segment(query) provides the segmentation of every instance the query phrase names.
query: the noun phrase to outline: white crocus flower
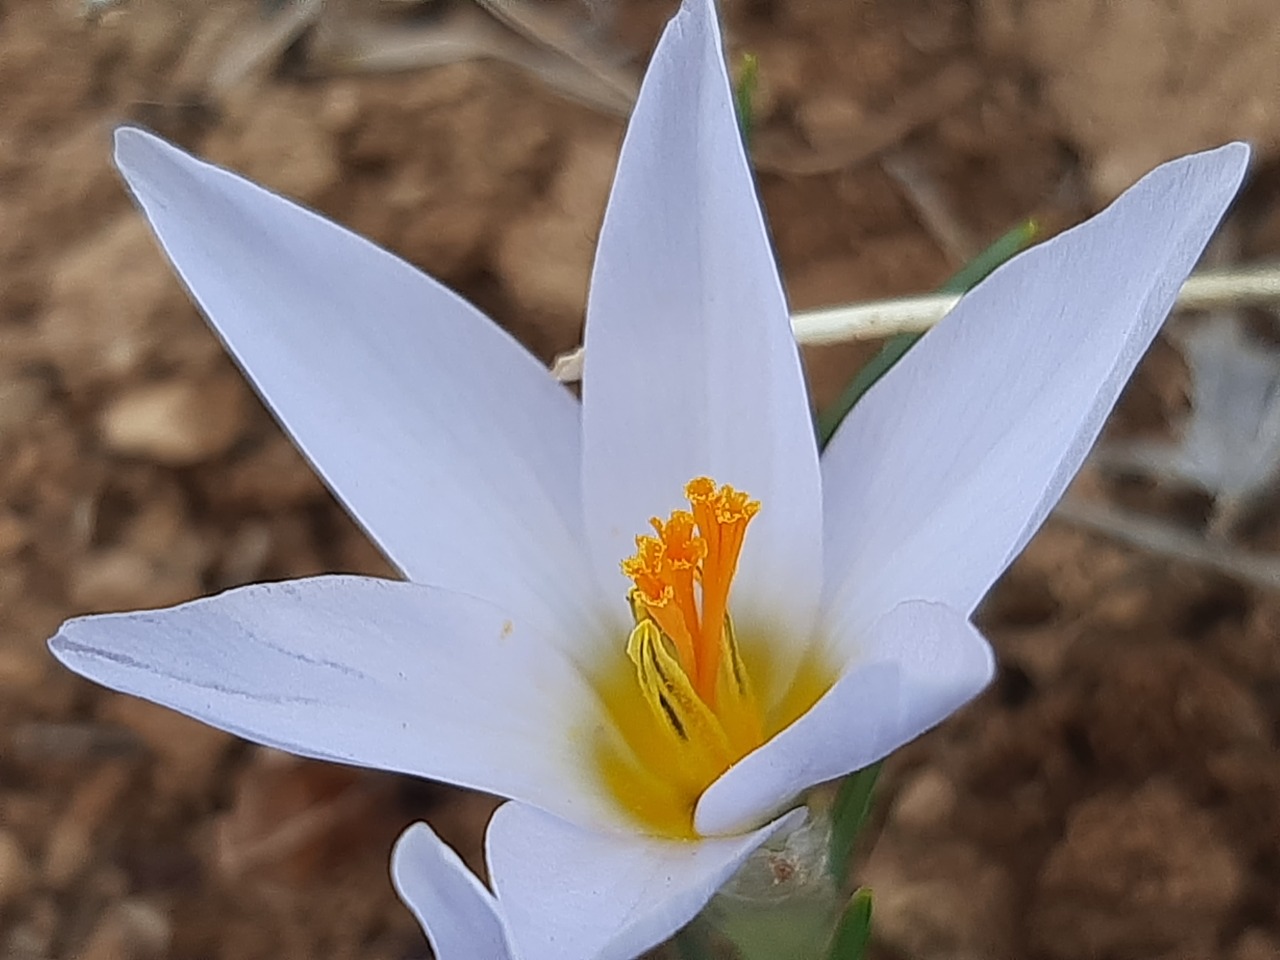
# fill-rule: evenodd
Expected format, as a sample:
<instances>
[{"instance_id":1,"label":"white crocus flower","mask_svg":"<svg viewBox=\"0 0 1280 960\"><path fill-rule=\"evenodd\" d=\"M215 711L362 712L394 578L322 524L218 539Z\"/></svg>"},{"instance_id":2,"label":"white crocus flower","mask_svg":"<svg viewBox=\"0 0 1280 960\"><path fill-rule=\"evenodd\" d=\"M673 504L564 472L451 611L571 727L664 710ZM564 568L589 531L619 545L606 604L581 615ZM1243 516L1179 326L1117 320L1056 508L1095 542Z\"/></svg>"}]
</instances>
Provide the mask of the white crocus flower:
<instances>
[{"instance_id":1,"label":"white crocus flower","mask_svg":"<svg viewBox=\"0 0 1280 960\"><path fill-rule=\"evenodd\" d=\"M679 929L767 836L796 822L803 791L873 762L935 724L981 690L992 674L992 651L968 621L975 605L1044 519L1079 464L1239 184L1249 151L1238 144L1162 166L1096 219L1015 259L975 290L858 404L819 461L788 311L737 128L712 0L688 0L660 41L629 127L601 234L590 298L582 404L508 336L464 301L384 251L303 209L134 129L117 134L117 163L179 273L275 414L343 502L406 576L406 583L338 576L243 588L167 610L72 619L50 643L56 656L79 674L293 753L435 778L509 797L487 830L493 896L425 826L412 827L396 849L394 878L443 958L627 959Z\"/></svg>"}]
</instances>

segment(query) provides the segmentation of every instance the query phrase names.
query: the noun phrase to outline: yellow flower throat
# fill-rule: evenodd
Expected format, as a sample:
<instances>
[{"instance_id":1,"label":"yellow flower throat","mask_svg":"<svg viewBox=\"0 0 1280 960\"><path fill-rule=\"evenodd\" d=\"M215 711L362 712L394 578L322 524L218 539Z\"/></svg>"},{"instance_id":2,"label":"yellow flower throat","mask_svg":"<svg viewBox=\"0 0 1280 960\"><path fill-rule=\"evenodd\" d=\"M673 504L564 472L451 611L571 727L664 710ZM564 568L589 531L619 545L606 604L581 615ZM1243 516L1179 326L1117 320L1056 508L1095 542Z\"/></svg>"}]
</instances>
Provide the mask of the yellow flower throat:
<instances>
[{"instance_id":1,"label":"yellow flower throat","mask_svg":"<svg viewBox=\"0 0 1280 960\"><path fill-rule=\"evenodd\" d=\"M783 689L765 636L738 637L729 609L730 592L749 524L761 504L733 488L699 476L684 487L690 510L674 510L666 520L652 518L653 534L636 537L636 553L622 562L622 571L633 583L629 596L634 623L627 642L624 668L609 670L599 678L598 688L615 728L596 738L595 757L608 790L642 827L664 836L693 837L693 813L699 795L723 772L803 714L831 684L831 672L814 657L808 657Z\"/></svg>"}]
</instances>

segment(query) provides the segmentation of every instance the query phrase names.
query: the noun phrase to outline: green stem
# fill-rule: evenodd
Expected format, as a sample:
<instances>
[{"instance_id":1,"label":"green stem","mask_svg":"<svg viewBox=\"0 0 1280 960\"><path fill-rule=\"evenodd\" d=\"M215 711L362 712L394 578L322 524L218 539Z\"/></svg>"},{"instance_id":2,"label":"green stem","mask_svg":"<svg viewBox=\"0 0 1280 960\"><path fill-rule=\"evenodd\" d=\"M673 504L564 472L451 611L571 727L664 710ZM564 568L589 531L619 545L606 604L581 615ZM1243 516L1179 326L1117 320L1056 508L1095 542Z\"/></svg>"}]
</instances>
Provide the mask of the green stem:
<instances>
[{"instance_id":1,"label":"green stem","mask_svg":"<svg viewBox=\"0 0 1280 960\"><path fill-rule=\"evenodd\" d=\"M862 960L871 934L873 892L869 888L861 887L853 895L837 927L827 956L829 960Z\"/></svg>"},{"instance_id":2,"label":"green stem","mask_svg":"<svg viewBox=\"0 0 1280 960\"><path fill-rule=\"evenodd\" d=\"M843 885L848 875L857 839L869 814L875 785L883 765L883 761L879 761L851 774L840 783L831 811L832 829L829 851L828 867L837 883Z\"/></svg>"}]
</instances>

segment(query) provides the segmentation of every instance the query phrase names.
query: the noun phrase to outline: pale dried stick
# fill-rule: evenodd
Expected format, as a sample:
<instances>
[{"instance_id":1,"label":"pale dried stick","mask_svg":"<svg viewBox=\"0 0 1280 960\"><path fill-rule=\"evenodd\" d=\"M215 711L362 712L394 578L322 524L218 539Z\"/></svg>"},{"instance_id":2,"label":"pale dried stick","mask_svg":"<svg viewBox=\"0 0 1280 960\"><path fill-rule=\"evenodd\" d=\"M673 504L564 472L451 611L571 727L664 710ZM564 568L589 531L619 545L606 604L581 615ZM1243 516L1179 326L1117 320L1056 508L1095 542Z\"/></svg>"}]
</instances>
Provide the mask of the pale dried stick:
<instances>
[{"instance_id":1,"label":"pale dried stick","mask_svg":"<svg viewBox=\"0 0 1280 960\"><path fill-rule=\"evenodd\" d=\"M1280 560L1252 554L1219 541L1210 541L1190 531L1180 529L1167 523L1112 506L1069 498L1060 503L1053 512L1053 518L1108 537L1147 553L1183 562L1213 571L1253 585L1268 589L1280 589Z\"/></svg>"},{"instance_id":2,"label":"pale dried stick","mask_svg":"<svg viewBox=\"0 0 1280 960\"><path fill-rule=\"evenodd\" d=\"M924 331L933 326L953 308L960 298L956 295L936 294L914 297L898 298L863 304L826 308L797 314L793 321L798 342L811 345L887 337L899 333ZM1261 267L1204 271L1189 277L1179 294L1176 308L1183 310L1204 310L1234 307L1280 305L1280 264Z\"/></svg>"},{"instance_id":3,"label":"pale dried stick","mask_svg":"<svg viewBox=\"0 0 1280 960\"><path fill-rule=\"evenodd\" d=\"M880 158L880 167L897 185L902 195L939 248L954 262L963 264L972 261L986 245L978 242L960 218L947 198L941 184L921 159L918 152L904 145L886 151Z\"/></svg>"},{"instance_id":4,"label":"pale dried stick","mask_svg":"<svg viewBox=\"0 0 1280 960\"><path fill-rule=\"evenodd\" d=\"M798 313L792 317L796 340L803 345L822 345L865 339L883 338L897 334L927 330L944 317L961 298L955 295L933 294L846 305ZM1280 306L1280 264L1239 269L1204 271L1189 278L1180 293L1177 304L1178 309L1199 310L1252 306ZM556 358L551 371L561 382L573 382L581 378L582 351L580 347Z\"/></svg>"}]
</instances>

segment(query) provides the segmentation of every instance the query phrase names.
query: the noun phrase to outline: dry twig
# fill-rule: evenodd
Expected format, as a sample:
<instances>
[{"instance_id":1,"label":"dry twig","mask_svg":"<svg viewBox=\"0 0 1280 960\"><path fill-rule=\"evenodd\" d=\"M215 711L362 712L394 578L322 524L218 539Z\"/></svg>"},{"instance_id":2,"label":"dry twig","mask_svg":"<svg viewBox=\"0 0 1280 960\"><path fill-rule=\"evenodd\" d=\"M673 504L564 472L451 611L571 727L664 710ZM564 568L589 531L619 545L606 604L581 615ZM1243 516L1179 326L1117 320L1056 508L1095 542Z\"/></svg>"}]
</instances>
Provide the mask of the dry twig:
<instances>
[{"instance_id":1,"label":"dry twig","mask_svg":"<svg viewBox=\"0 0 1280 960\"><path fill-rule=\"evenodd\" d=\"M1208 540L1190 531L1113 506L1067 498L1059 504L1052 515L1054 519L1103 535L1148 553L1207 569L1265 589L1280 589L1280 560L1256 555L1222 542Z\"/></svg>"},{"instance_id":2,"label":"dry twig","mask_svg":"<svg viewBox=\"0 0 1280 960\"><path fill-rule=\"evenodd\" d=\"M834 307L798 313L792 319L797 342L811 346L887 337L900 333L924 331L936 324L959 302L960 296L933 294ZM1180 293L1177 308L1187 310L1202 310L1243 306L1280 307L1280 264L1242 269L1205 271L1190 277ZM581 378L582 352L580 347L555 358L552 373L563 382L573 382Z\"/></svg>"}]
</instances>

